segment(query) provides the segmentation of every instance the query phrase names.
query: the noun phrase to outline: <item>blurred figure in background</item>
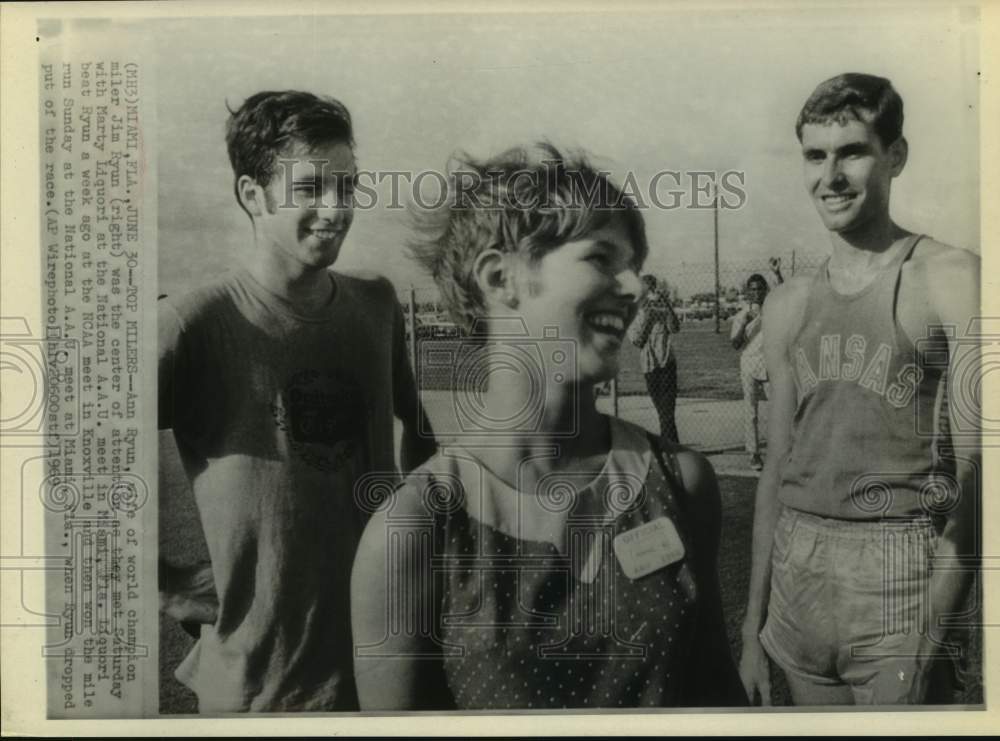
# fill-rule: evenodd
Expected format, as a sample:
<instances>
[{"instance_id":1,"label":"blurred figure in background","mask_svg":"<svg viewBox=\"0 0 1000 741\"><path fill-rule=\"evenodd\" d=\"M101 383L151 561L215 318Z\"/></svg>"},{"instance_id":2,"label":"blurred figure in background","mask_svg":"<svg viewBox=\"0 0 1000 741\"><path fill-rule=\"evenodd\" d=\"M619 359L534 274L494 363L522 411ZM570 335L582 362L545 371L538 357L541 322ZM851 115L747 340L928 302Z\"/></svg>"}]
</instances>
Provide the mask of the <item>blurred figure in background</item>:
<instances>
[{"instance_id":1,"label":"blurred figure in background","mask_svg":"<svg viewBox=\"0 0 1000 741\"><path fill-rule=\"evenodd\" d=\"M761 311L771 284L761 273L754 273L748 279L746 285L746 304L733 318L730 336L733 347L737 350L742 350L740 361L740 372L744 406L744 431L745 449L750 457L750 468L759 471L764 466L760 451L760 441L758 419L758 405L760 400L767 397L767 374L763 354L763 341ZM770 262L774 285L784 281L780 271L780 258L771 257Z\"/></svg>"},{"instance_id":2,"label":"blurred figure in background","mask_svg":"<svg viewBox=\"0 0 1000 741\"><path fill-rule=\"evenodd\" d=\"M661 445L680 442L675 420L675 412L678 389L678 378L676 358L672 348L671 336L680 330L680 322L672 307L667 286L650 274L646 274L641 277L645 293L635 320L629 330L630 340L640 349L641 367L645 377L648 391L659 416Z\"/></svg>"}]
</instances>

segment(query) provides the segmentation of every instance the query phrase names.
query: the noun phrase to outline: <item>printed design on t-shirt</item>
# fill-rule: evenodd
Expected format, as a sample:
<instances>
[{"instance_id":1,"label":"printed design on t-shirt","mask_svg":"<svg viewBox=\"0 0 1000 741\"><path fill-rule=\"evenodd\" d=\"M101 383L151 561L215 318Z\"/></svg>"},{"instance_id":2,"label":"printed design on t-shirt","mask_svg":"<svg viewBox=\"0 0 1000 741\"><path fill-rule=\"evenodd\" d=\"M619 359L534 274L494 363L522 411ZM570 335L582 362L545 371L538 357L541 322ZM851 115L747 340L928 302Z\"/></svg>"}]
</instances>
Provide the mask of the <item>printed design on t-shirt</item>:
<instances>
[{"instance_id":1,"label":"printed design on t-shirt","mask_svg":"<svg viewBox=\"0 0 1000 741\"><path fill-rule=\"evenodd\" d=\"M285 433L290 451L306 463L319 470L335 472L353 464L365 466L368 413L364 388L354 379L340 370L305 370L292 375L272 409L278 429Z\"/></svg>"},{"instance_id":2,"label":"printed design on t-shirt","mask_svg":"<svg viewBox=\"0 0 1000 741\"><path fill-rule=\"evenodd\" d=\"M882 341L873 349L864 335L852 334L843 342L840 334L825 334L818 338L818 369L811 363L804 347L796 347L794 354L795 378L801 398L807 395L820 383L828 381L851 382L886 399L894 407L903 408L911 402L924 376L922 369L913 362L902 364L893 380L890 375L892 369L893 351L890 345Z\"/></svg>"}]
</instances>

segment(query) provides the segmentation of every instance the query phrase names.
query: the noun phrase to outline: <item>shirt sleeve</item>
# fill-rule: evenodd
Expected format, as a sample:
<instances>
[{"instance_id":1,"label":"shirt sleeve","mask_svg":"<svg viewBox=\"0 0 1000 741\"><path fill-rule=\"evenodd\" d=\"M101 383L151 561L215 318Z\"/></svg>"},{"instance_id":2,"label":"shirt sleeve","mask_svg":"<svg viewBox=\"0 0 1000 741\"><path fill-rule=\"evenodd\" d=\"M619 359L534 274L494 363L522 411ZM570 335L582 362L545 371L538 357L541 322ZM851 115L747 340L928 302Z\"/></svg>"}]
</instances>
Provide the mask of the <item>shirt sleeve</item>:
<instances>
[{"instance_id":1,"label":"shirt sleeve","mask_svg":"<svg viewBox=\"0 0 1000 741\"><path fill-rule=\"evenodd\" d=\"M731 325L730 338L731 340L735 340L745 324L748 311L748 307L745 306L740 309L734 317Z\"/></svg>"},{"instance_id":2,"label":"shirt sleeve","mask_svg":"<svg viewBox=\"0 0 1000 741\"><path fill-rule=\"evenodd\" d=\"M183 339L183 324L177 312L165 299L157 303L158 315L158 429L168 429L174 427L175 396L177 392L177 379L181 364L181 346Z\"/></svg>"},{"instance_id":3,"label":"shirt sleeve","mask_svg":"<svg viewBox=\"0 0 1000 741\"><path fill-rule=\"evenodd\" d=\"M669 298L667 295L660 294L654 304L656 319L663 327L664 332L668 334L673 334L671 326L673 323L672 318L674 314L673 308Z\"/></svg>"},{"instance_id":4,"label":"shirt sleeve","mask_svg":"<svg viewBox=\"0 0 1000 741\"><path fill-rule=\"evenodd\" d=\"M644 343L644 339L643 335L646 334L645 326L649 320L648 311L646 304L642 303L639 308L633 321L628 328L628 337L632 344L641 347Z\"/></svg>"},{"instance_id":5,"label":"shirt sleeve","mask_svg":"<svg viewBox=\"0 0 1000 741\"><path fill-rule=\"evenodd\" d=\"M416 424L418 400L414 371L411 366L406 337L406 320L399 302L395 294L395 289L386 281L392 306L393 328L392 344L393 382L394 415L406 424Z\"/></svg>"}]
</instances>

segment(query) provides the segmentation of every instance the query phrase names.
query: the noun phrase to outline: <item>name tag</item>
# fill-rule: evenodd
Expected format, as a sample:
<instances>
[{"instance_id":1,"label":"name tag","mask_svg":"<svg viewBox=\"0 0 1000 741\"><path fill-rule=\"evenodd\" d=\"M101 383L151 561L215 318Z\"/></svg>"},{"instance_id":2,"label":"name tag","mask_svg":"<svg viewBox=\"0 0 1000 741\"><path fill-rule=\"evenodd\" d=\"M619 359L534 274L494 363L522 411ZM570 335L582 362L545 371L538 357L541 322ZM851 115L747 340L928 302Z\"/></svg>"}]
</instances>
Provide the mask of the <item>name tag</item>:
<instances>
[{"instance_id":1,"label":"name tag","mask_svg":"<svg viewBox=\"0 0 1000 741\"><path fill-rule=\"evenodd\" d=\"M623 571L629 578L635 580L678 561L685 556L684 546L673 522L668 517L660 517L638 527L620 534L614 538L613 545L614 552Z\"/></svg>"}]
</instances>

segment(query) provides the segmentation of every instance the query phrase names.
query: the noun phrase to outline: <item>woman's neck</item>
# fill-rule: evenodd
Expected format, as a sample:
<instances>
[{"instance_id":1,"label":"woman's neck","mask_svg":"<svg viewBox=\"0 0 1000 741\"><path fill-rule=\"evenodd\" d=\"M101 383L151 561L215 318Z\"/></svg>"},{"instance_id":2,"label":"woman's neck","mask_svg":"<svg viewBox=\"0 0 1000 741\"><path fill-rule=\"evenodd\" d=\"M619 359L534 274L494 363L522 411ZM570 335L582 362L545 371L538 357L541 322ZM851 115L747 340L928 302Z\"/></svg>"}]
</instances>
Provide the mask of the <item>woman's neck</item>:
<instances>
[{"instance_id":1,"label":"woman's neck","mask_svg":"<svg viewBox=\"0 0 1000 741\"><path fill-rule=\"evenodd\" d=\"M605 459L610 448L610 431L606 418L596 410L593 384L541 382L522 373L494 372L489 375L490 386L482 397L481 418L482 434L473 434L463 439L463 444L474 449L496 474L513 486L517 479L536 479L556 471L588 470Z\"/></svg>"}]
</instances>

